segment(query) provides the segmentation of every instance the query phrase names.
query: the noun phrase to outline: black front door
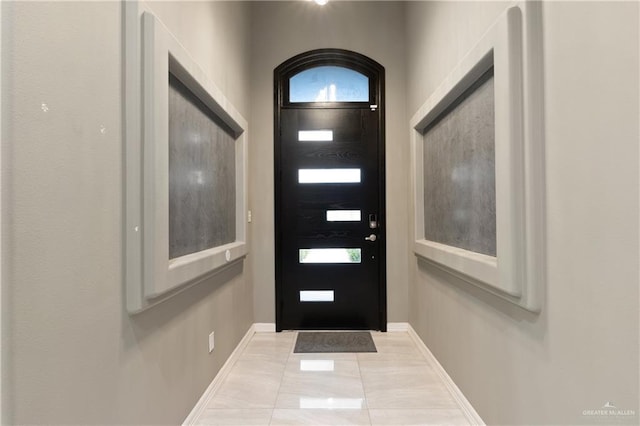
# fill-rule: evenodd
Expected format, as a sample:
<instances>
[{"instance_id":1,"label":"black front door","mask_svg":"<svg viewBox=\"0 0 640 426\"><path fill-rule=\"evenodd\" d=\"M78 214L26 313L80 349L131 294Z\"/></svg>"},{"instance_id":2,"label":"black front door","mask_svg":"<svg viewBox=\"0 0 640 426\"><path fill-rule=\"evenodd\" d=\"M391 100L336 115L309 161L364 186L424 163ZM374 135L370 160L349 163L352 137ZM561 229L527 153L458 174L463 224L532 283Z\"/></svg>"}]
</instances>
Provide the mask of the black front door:
<instances>
[{"instance_id":1,"label":"black front door","mask_svg":"<svg viewBox=\"0 0 640 426\"><path fill-rule=\"evenodd\" d=\"M384 153L380 71L373 73L361 63L369 60L351 52L324 50L310 53L316 62L303 61L302 71L295 64L304 54L276 69L277 100L275 145L276 169L276 325L277 329L386 329L384 217ZM310 79L311 84L323 78L322 73L329 72L338 81L328 84L322 95L333 98L291 101L295 96L290 81L305 70L319 74ZM366 77L367 96L336 92L350 72L356 72L354 78ZM335 61L348 54L355 62ZM296 84L305 84L303 79Z\"/></svg>"}]
</instances>

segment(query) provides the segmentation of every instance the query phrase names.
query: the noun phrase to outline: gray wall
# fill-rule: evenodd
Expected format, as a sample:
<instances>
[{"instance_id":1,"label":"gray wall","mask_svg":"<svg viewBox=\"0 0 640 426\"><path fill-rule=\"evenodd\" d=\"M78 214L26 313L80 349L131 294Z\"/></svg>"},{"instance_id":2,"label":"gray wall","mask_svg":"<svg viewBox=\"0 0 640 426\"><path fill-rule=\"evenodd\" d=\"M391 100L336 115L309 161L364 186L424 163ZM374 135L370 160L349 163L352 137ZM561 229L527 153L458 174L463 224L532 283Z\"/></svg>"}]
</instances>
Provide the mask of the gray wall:
<instances>
[{"instance_id":1,"label":"gray wall","mask_svg":"<svg viewBox=\"0 0 640 426\"><path fill-rule=\"evenodd\" d=\"M409 290L410 322L486 422L493 424L587 424L595 421L582 416L583 410L598 409L610 401L619 408L639 411L638 376L638 139L638 75L638 3L548 2L543 4L546 164L547 189L546 212L548 226L546 299L540 315L528 314L413 259L412 278ZM407 7L408 113L412 114L508 4L502 3L411 2Z\"/></svg>"},{"instance_id":2,"label":"gray wall","mask_svg":"<svg viewBox=\"0 0 640 426\"><path fill-rule=\"evenodd\" d=\"M253 290L242 267L201 284L133 318L124 311L123 266L123 210L122 11L120 2L3 3L3 173L3 228L3 268L6 273L3 316L8 329L2 345L6 362L3 392L10 400L4 406L7 424L180 424L253 321ZM244 3L179 3L154 3L153 8L245 117L249 117L248 38L248 5ZM207 335L216 331L216 351L208 353Z\"/></svg>"},{"instance_id":3,"label":"gray wall","mask_svg":"<svg viewBox=\"0 0 640 426\"><path fill-rule=\"evenodd\" d=\"M176 424L182 421L253 321L274 322L273 217L273 68L293 55L313 48L336 47L356 50L382 63L387 69L387 180L389 321L410 321L487 423L513 424L588 423L580 414L610 401L624 409L638 409L638 5L634 3L545 3L545 95L547 159L548 283L542 314L531 315L417 262L410 252L408 119L505 7L505 3L437 2L383 3L335 2L322 9L305 2L214 3L156 2L152 7L250 123L250 192L253 221L249 229L251 251L244 268L202 284L133 318L124 313L122 248L123 145L121 3L2 3L3 312L3 378L4 416L7 423L92 424ZM216 330L216 352L208 354L206 336Z\"/></svg>"},{"instance_id":4,"label":"gray wall","mask_svg":"<svg viewBox=\"0 0 640 426\"><path fill-rule=\"evenodd\" d=\"M386 135L387 259L388 321L407 321L409 253L406 238L408 230L408 213L406 207L408 200L408 180L407 167L409 155L408 130L406 125L404 31L404 4L397 2L332 2L321 8L313 2L255 2L252 6L251 90L252 94L250 160L250 201L253 214L252 233L253 253L250 257L251 276L255 287L254 299L256 322L275 322L274 245L273 107L273 71L278 65L296 54L319 48L341 48L356 51L377 61L386 68Z\"/></svg>"}]
</instances>

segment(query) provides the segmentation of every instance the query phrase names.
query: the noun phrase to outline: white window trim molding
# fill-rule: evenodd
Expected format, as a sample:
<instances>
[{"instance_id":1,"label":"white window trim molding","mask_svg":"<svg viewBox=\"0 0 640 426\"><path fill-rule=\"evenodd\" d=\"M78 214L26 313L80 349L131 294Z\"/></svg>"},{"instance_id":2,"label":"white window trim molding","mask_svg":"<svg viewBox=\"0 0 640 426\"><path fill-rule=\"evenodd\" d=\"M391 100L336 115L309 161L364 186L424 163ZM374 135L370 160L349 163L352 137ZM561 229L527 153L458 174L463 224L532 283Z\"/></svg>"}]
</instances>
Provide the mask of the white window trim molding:
<instances>
[{"instance_id":1,"label":"white window trim molding","mask_svg":"<svg viewBox=\"0 0 640 426\"><path fill-rule=\"evenodd\" d=\"M143 3L125 2L125 19L126 45L125 49L126 163L125 194L126 286L127 310L131 313L139 312L162 301L243 259L247 253L246 235L247 181L247 122L169 30ZM169 260L168 110L169 72L173 74L234 131L236 139L236 237L234 242Z\"/></svg>"},{"instance_id":2,"label":"white window trim molding","mask_svg":"<svg viewBox=\"0 0 640 426\"><path fill-rule=\"evenodd\" d=\"M467 282L480 287L529 311L538 312L541 308L545 280L544 263L544 163L542 99L541 11L539 2L519 2L509 7L418 110L411 119L412 180L415 218L414 227L414 251L417 256ZM432 122L468 88L490 68L494 67L495 121L496 218L496 233L497 253L494 257L426 240L424 236L423 136L426 128Z\"/></svg>"}]
</instances>

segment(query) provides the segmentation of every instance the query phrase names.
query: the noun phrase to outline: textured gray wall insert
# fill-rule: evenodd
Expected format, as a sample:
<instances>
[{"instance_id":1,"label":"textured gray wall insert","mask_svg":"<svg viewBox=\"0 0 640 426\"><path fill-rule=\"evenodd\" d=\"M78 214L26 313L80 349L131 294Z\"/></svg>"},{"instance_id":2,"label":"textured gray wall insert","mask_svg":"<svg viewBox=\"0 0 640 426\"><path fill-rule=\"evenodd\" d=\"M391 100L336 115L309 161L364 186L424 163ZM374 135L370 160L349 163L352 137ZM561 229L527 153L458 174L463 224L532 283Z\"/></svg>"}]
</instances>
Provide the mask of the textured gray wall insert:
<instances>
[{"instance_id":1,"label":"textured gray wall insert","mask_svg":"<svg viewBox=\"0 0 640 426\"><path fill-rule=\"evenodd\" d=\"M494 100L494 80L492 74L487 74L468 91L467 95L430 127L424 135L424 211L425 239L492 256L496 256L495 143Z\"/></svg>"},{"instance_id":2,"label":"textured gray wall insert","mask_svg":"<svg viewBox=\"0 0 640 426\"><path fill-rule=\"evenodd\" d=\"M171 75L169 90L169 255L171 259L235 241L236 218L235 141L226 127L193 93L175 78Z\"/></svg>"}]
</instances>

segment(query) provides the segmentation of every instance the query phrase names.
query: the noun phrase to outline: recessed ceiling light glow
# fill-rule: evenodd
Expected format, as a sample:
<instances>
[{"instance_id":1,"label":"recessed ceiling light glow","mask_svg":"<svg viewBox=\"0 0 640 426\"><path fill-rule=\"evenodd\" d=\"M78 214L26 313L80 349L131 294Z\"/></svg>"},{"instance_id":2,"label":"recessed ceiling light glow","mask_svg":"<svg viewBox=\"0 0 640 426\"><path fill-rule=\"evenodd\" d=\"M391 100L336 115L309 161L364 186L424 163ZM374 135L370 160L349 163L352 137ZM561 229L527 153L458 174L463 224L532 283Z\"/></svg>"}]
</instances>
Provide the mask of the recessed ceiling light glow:
<instances>
[{"instance_id":1,"label":"recessed ceiling light glow","mask_svg":"<svg viewBox=\"0 0 640 426\"><path fill-rule=\"evenodd\" d=\"M328 0L313 0L316 4L321 5L321 6L327 4L328 2Z\"/></svg>"}]
</instances>

